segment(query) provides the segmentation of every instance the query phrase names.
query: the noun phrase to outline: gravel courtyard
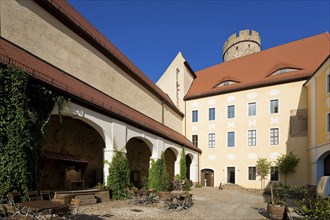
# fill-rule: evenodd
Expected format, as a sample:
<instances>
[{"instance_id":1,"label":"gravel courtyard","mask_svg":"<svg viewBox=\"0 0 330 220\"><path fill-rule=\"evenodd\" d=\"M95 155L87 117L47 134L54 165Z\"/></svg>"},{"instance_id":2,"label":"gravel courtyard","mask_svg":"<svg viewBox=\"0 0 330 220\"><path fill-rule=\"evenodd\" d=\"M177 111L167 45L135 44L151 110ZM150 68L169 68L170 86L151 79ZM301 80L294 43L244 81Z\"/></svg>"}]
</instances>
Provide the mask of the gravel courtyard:
<instances>
[{"instance_id":1,"label":"gravel courtyard","mask_svg":"<svg viewBox=\"0 0 330 220\"><path fill-rule=\"evenodd\" d=\"M265 196L258 194L249 192L234 190L220 190L217 188L204 187L202 188L194 188L192 189L194 205L187 211L181 211L165 210L165 208L159 204L144 206L146 205L134 205L130 200L122 201L113 201L95 204L95 205L84 206L80 207L78 220L111 219L115 220L120 219L245 219L267 219L266 205L269 200L269 196Z\"/></svg>"}]
</instances>

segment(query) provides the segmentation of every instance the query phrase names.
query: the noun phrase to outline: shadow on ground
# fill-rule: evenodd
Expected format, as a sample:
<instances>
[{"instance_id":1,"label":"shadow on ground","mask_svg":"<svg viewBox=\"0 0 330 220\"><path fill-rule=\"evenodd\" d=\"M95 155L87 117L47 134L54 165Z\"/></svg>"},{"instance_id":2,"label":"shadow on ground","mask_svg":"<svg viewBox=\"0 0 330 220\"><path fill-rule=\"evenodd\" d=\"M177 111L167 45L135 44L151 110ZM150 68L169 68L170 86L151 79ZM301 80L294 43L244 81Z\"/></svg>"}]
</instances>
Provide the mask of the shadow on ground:
<instances>
[{"instance_id":1,"label":"shadow on ground","mask_svg":"<svg viewBox=\"0 0 330 220\"><path fill-rule=\"evenodd\" d=\"M262 208L251 207L251 209L255 210L262 216L266 218L269 218L268 214L266 209Z\"/></svg>"},{"instance_id":2,"label":"shadow on ground","mask_svg":"<svg viewBox=\"0 0 330 220\"><path fill-rule=\"evenodd\" d=\"M80 214L77 216L77 220L104 220L106 218L110 218L114 215L109 214L101 215L90 215L84 214Z\"/></svg>"}]
</instances>

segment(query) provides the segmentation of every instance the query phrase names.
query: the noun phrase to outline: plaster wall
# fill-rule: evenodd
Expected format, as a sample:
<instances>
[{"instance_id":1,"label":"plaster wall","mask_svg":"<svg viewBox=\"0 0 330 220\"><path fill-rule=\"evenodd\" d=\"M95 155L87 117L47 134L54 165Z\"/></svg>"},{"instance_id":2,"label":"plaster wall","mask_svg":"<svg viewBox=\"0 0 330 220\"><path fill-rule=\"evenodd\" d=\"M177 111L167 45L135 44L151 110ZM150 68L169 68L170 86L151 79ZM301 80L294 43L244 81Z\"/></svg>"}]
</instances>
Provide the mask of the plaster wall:
<instances>
[{"instance_id":1,"label":"plaster wall","mask_svg":"<svg viewBox=\"0 0 330 220\"><path fill-rule=\"evenodd\" d=\"M235 167L235 174L236 184L249 188L260 188L260 182L258 177L254 180L248 180L248 166L255 166L257 159L263 157L273 162L282 154L292 152L298 155L302 161L306 161L307 155L306 151L307 143L307 135L302 137L291 137L289 133L291 110L303 109L307 109L307 90L303 86L303 81L254 89L187 101L187 138L192 139L192 135L198 135L198 146L202 149L203 153L200 157L200 170L205 169L210 169L214 170L214 182L217 187L220 182L224 183L228 182L227 167ZM307 181L307 163L301 162L297 169L297 173L287 177L287 183L291 185L305 185ZM279 145L270 145L270 128L279 128ZM270 100L279 99L279 113L274 114L270 114ZM256 146L248 146L248 130L256 130ZM235 147L227 147L227 132L235 132ZM248 103L256 102L256 116L248 116ZM227 119L227 108L230 104L235 106L235 118ZM215 132L215 148L209 148L208 143L208 135ZM215 120L208 120L208 108L215 108ZM192 110L198 110L198 122L192 122ZM280 175L280 181L284 183L284 177Z\"/></svg>"},{"instance_id":2,"label":"plaster wall","mask_svg":"<svg viewBox=\"0 0 330 220\"><path fill-rule=\"evenodd\" d=\"M330 93L327 93L327 76L330 75L330 63L329 58L320 68L308 82L306 85L308 92L309 125L308 140L308 184L316 186L319 180L324 174L324 165L323 161L326 155L330 154L330 132L327 131L327 114L330 113Z\"/></svg>"},{"instance_id":3,"label":"plaster wall","mask_svg":"<svg viewBox=\"0 0 330 220\"><path fill-rule=\"evenodd\" d=\"M2 37L26 50L49 63L94 87L112 97L162 123L162 102L148 90L136 81L97 50L74 32L38 5L33 0L18 0L16 1L1 1L0 16L0 32ZM181 118L175 113L171 111L172 116L166 116L177 123L172 124L181 124ZM172 128L181 132L181 126L176 126Z\"/></svg>"}]
</instances>

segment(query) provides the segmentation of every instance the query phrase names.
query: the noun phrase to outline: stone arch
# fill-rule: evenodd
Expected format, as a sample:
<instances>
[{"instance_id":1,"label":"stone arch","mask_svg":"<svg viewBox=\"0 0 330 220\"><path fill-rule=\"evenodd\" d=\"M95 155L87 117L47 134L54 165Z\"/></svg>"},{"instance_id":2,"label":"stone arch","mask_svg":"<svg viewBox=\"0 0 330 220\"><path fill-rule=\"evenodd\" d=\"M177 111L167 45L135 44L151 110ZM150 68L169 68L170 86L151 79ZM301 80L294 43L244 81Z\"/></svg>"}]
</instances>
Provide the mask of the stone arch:
<instances>
[{"instance_id":1,"label":"stone arch","mask_svg":"<svg viewBox=\"0 0 330 220\"><path fill-rule=\"evenodd\" d=\"M102 129L90 121L81 117L72 117L64 115L62 117L62 123L59 115L53 114L50 119L47 133L45 141L43 145L44 153L44 158L42 164L41 189L52 189L61 190L69 188L66 178L66 173L71 170L75 170L84 182L85 188L93 188L99 183L103 183L104 177L103 171L104 165L104 152L105 142L102 133ZM82 184L70 186L72 189L79 188L83 188Z\"/></svg>"},{"instance_id":2,"label":"stone arch","mask_svg":"<svg viewBox=\"0 0 330 220\"><path fill-rule=\"evenodd\" d=\"M212 169L205 168L201 170L201 184L205 186L214 187L214 170Z\"/></svg>"},{"instance_id":3,"label":"stone arch","mask_svg":"<svg viewBox=\"0 0 330 220\"><path fill-rule=\"evenodd\" d=\"M191 166L193 158L193 155L189 153L185 155L186 159L185 157L186 161L186 176L188 180L190 180Z\"/></svg>"},{"instance_id":4,"label":"stone arch","mask_svg":"<svg viewBox=\"0 0 330 220\"><path fill-rule=\"evenodd\" d=\"M146 139L139 137L133 137L128 141L126 145L126 149L127 153L126 153L129 165L129 168L131 172L130 175L131 181L134 186L140 188L144 185L143 184L144 179L148 177L149 172L149 168L150 158L152 154L152 147L150 150L150 145L151 143Z\"/></svg>"},{"instance_id":5,"label":"stone arch","mask_svg":"<svg viewBox=\"0 0 330 220\"><path fill-rule=\"evenodd\" d=\"M326 151L318 158L317 163L318 164L317 169L317 173L319 174L319 178L318 179L322 176L330 175L330 150L328 151Z\"/></svg>"},{"instance_id":6,"label":"stone arch","mask_svg":"<svg viewBox=\"0 0 330 220\"><path fill-rule=\"evenodd\" d=\"M174 180L175 168L175 162L177 159L178 151L176 149L172 148L167 148L164 152L164 156L166 161L166 165L169 176L169 178L171 181Z\"/></svg>"}]
</instances>

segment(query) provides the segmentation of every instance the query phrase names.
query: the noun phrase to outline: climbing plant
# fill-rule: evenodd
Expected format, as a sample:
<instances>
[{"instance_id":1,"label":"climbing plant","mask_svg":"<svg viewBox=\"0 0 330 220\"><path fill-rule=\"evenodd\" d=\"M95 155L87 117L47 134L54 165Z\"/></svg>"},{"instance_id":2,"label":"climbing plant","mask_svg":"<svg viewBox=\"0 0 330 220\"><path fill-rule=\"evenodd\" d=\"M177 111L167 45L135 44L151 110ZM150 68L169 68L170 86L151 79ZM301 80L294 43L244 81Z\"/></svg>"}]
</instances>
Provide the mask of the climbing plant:
<instances>
[{"instance_id":1,"label":"climbing plant","mask_svg":"<svg viewBox=\"0 0 330 220\"><path fill-rule=\"evenodd\" d=\"M125 153L118 150L118 148L115 142L114 143L114 155L111 162L109 162L111 163L105 162L109 164L109 174L107 178L107 187L111 190L112 196L113 199L117 200L126 198L126 193L122 190L130 186L130 172L129 167L128 160Z\"/></svg>"},{"instance_id":2,"label":"climbing plant","mask_svg":"<svg viewBox=\"0 0 330 220\"><path fill-rule=\"evenodd\" d=\"M182 148L180 160L180 178L181 180L185 180L187 179L187 175L186 160L185 150L183 146Z\"/></svg>"},{"instance_id":3,"label":"climbing plant","mask_svg":"<svg viewBox=\"0 0 330 220\"><path fill-rule=\"evenodd\" d=\"M40 167L41 163L41 147L44 140L48 121L53 108L58 96L34 79L30 77L23 71L10 66L0 65L0 145L0 194L5 194L11 191L16 191L24 193L30 190L34 190L39 189L41 171Z\"/></svg>"},{"instance_id":4,"label":"climbing plant","mask_svg":"<svg viewBox=\"0 0 330 220\"><path fill-rule=\"evenodd\" d=\"M167 170L165 157L163 151L160 159L154 160L151 161L151 166L149 170L149 179L148 184L149 188L156 189L154 190L160 191L164 191L169 189L169 175Z\"/></svg>"}]
</instances>

